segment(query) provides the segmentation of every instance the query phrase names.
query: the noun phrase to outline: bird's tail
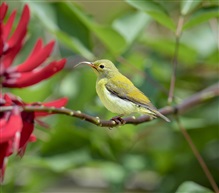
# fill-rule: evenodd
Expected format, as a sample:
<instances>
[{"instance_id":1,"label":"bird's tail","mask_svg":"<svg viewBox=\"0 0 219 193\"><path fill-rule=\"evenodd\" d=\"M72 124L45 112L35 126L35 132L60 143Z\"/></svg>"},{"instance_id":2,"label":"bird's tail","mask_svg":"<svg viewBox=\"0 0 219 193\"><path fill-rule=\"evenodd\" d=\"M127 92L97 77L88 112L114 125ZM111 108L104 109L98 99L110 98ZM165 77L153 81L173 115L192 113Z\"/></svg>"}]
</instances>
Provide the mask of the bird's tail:
<instances>
[{"instance_id":1,"label":"bird's tail","mask_svg":"<svg viewBox=\"0 0 219 193\"><path fill-rule=\"evenodd\" d=\"M169 119L158 111L156 110L155 112L153 109L153 112L157 115L155 116L159 117L163 119L167 122L171 122Z\"/></svg>"},{"instance_id":2,"label":"bird's tail","mask_svg":"<svg viewBox=\"0 0 219 193\"><path fill-rule=\"evenodd\" d=\"M140 112L144 112L144 113L149 115L155 118L158 117L159 117L166 121L167 122L171 122L168 118L159 112L156 108L157 107L155 107L150 103L146 105L142 105L141 107L143 108L140 108Z\"/></svg>"},{"instance_id":3,"label":"bird's tail","mask_svg":"<svg viewBox=\"0 0 219 193\"><path fill-rule=\"evenodd\" d=\"M145 113L152 115L150 116L157 118L155 117L160 117L161 118L167 122L171 122L168 118L159 112L155 107L151 105L150 107L148 106L144 109L146 110Z\"/></svg>"}]
</instances>

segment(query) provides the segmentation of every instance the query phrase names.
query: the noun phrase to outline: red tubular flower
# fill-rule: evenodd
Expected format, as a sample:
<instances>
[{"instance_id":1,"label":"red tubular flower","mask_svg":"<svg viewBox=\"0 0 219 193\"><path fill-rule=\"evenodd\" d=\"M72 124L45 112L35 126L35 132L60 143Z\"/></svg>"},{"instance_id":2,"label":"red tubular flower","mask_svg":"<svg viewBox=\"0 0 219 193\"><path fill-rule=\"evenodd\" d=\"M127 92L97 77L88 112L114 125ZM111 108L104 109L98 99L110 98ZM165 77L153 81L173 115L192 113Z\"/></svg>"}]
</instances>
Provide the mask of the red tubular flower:
<instances>
[{"instance_id":1,"label":"red tubular flower","mask_svg":"<svg viewBox=\"0 0 219 193\"><path fill-rule=\"evenodd\" d=\"M48 113L44 113L28 112L22 111L22 107L27 106L33 106L41 105L49 107L54 107L59 108L63 106L67 103L67 98L62 98L54 101L38 104L40 103L29 104L25 103L19 98L11 94L6 94L2 96L0 94L0 107L13 106L13 111L0 112L0 180L3 180L3 177L5 168L6 158L13 153L18 153L21 157L24 153L28 142L33 142L36 138L32 133L34 129L34 121L36 117L49 115Z\"/></svg>"},{"instance_id":2,"label":"red tubular flower","mask_svg":"<svg viewBox=\"0 0 219 193\"><path fill-rule=\"evenodd\" d=\"M18 25L14 29L13 25L16 14L14 10L6 22L4 20L9 6L3 2L0 6L0 87L18 87L16 88L26 87L35 84L52 76L58 72L64 67L66 60L54 61L46 65L42 65L50 55L54 46L55 42L53 41L44 46L41 39L39 39L27 59L21 64L14 66L12 64L16 56L22 48L27 30L27 26L30 19L30 11L28 5L25 5ZM34 103L28 104L22 101L20 98L9 93L4 95L0 92L0 108L11 106L12 110L4 111L0 111L0 181L3 180L7 157L14 153L15 153L21 156L24 154L26 147L28 143L36 140L36 137L32 134L34 129L34 123L37 117L50 115L52 113L34 112L27 112L22 110L26 106L31 106L44 105L48 107L54 107L59 108L63 106L67 103L67 99L65 98L58 99L58 100L40 104L38 103Z\"/></svg>"},{"instance_id":3,"label":"red tubular flower","mask_svg":"<svg viewBox=\"0 0 219 193\"><path fill-rule=\"evenodd\" d=\"M16 11L13 12L5 24L3 23L8 7L6 3L2 3L0 6L0 60L0 69L1 83L3 87L8 87L12 88L16 87L18 88L30 86L50 77L61 70L65 66L66 58L59 61L54 61L50 63L46 66L41 66L50 55L54 46L54 41L51 42L44 46L41 39L38 40L35 46L27 59L23 63L16 66L11 66L16 56L19 52L23 45L25 36L27 31L27 26L30 19L30 13L29 6L25 5L19 22L11 37L10 34L16 14Z\"/></svg>"}]
</instances>

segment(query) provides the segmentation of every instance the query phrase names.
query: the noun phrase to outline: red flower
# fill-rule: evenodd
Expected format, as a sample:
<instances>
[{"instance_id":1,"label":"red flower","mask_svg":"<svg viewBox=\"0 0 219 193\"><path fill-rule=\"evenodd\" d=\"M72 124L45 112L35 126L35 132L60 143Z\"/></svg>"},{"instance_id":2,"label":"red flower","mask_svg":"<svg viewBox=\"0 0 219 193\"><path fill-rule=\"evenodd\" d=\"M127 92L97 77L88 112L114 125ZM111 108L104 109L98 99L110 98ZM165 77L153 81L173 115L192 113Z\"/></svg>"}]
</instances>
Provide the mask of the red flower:
<instances>
[{"instance_id":1,"label":"red flower","mask_svg":"<svg viewBox=\"0 0 219 193\"><path fill-rule=\"evenodd\" d=\"M50 77L62 69L65 65L66 59L63 59L59 61L54 61L45 66L40 65L49 57L54 46L54 41L51 42L44 46L41 39L38 40L36 44L28 58L22 64L15 66L11 66L16 56L22 48L27 30L27 26L30 18L30 14L29 7L25 5L19 22L17 26L12 35L10 35L16 13L16 10L12 13L6 23L4 25L3 21L7 12L8 7L6 3L2 3L0 7L0 74L1 78L0 82L3 87L26 87L37 83L41 81Z\"/></svg>"},{"instance_id":2,"label":"red flower","mask_svg":"<svg viewBox=\"0 0 219 193\"><path fill-rule=\"evenodd\" d=\"M40 104L28 104L24 103L21 99L11 94L6 94L2 96L0 94L0 107L13 106L13 111L0 112L0 180L3 179L5 167L6 159L9 156L13 153L17 153L21 156L23 155L26 148L28 142L35 141L36 139L32 133L34 128L34 121L36 117L49 115L45 113L28 112L22 111L22 107L26 106L30 106L43 105L49 107L54 107L59 108L63 106L67 103L67 99L65 98L58 99L58 100Z\"/></svg>"},{"instance_id":3,"label":"red flower","mask_svg":"<svg viewBox=\"0 0 219 193\"><path fill-rule=\"evenodd\" d=\"M55 42L53 41L44 46L41 39L39 39L27 59L21 64L14 66L12 64L16 56L21 49L24 43L24 39L27 32L27 26L30 19L30 12L29 7L25 5L19 22L14 31L12 29L13 23L16 15L16 11L13 11L6 22L4 22L8 7L6 3L3 2L0 6L0 88L5 87L26 87L37 83L50 77L61 70L64 66L66 61L65 59L58 61L53 61L47 65L42 65L51 53ZM28 142L35 141L36 137L32 134L34 129L34 123L37 117L50 115L49 113L37 112L32 111L32 112L23 111L24 106L31 106L44 105L48 107L54 107L58 108L64 106L67 102L67 98L62 98L55 101L40 104L38 103L34 103L28 104L22 101L20 98L9 93L4 95L0 92L0 109L8 107L13 110L0 111L0 180L3 180L7 157L14 153L19 154L21 157L24 153Z\"/></svg>"}]
</instances>

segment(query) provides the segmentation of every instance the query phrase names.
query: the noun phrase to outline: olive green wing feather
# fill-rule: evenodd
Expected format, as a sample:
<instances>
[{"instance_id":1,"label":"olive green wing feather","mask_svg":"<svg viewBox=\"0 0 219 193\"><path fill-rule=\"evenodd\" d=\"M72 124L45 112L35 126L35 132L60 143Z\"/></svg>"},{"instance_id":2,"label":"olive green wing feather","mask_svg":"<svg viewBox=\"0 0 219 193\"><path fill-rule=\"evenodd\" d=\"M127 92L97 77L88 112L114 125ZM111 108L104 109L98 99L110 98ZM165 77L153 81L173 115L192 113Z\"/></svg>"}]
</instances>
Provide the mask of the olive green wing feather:
<instances>
[{"instance_id":1,"label":"olive green wing feather","mask_svg":"<svg viewBox=\"0 0 219 193\"><path fill-rule=\"evenodd\" d=\"M162 118L168 122L170 120L163 115L157 110L146 96L137 88L136 88L130 80L121 74L119 76L115 76L113 79L109 79L109 81L105 84L106 88L111 94L116 96L120 98L131 102L147 109L153 114Z\"/></svg>"},{"instance_id":2,"label":"olive green wing feather","mask_svg":"<svg viewBox=\"0 0 219 193\"><path fill-rule=\"evenodd\" d=\"M145 106L145 108L150 107L156 109L152 104L148 98L137 88L136 88L130 80L124 76L120 74L120 76L117 76L112 79L109 79L105 86L110 93L122 99L130 101L136 104L137 105Z\"/></svg>"}]
</instances>

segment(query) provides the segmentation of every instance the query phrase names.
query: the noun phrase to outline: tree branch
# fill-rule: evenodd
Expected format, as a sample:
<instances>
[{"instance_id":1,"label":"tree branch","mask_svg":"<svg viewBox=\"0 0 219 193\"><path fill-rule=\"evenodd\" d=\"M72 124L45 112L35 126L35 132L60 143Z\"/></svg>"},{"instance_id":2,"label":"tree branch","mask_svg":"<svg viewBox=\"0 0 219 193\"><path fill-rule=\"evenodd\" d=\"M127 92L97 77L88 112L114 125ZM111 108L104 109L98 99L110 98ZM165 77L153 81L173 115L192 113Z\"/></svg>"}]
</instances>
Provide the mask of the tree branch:
<instances>
[{"instance_id":1,"label":"tree branch","mask_svg":"<svg viewBox=\"0 0 219 193\"><path fill-rule=\"evenodd\" d=\"M217 96L219 96L219 83L217 83L191 96L186 99L181 103L175 106L167 106L159 110L163 115L177 114L181 114L204 102L213 98ZM31 112L45 112L50 113L63 114L81 119L102 127L114 127L118 125L115 121L111 120L102 120L98 117L91 116L80 111L71 110L64 107L60 108L50 107L46 107L42 105L40 106L28 106L20 107L22 111ZM147 115L143 115L137 118L133 116L125 118L124 119L126 123L124 124L135 124L135 125L150 121L153 120ZM11 111L13 108L13 106L4 106L0 107L0 112Z\"/></svg>"}]
</instances>

